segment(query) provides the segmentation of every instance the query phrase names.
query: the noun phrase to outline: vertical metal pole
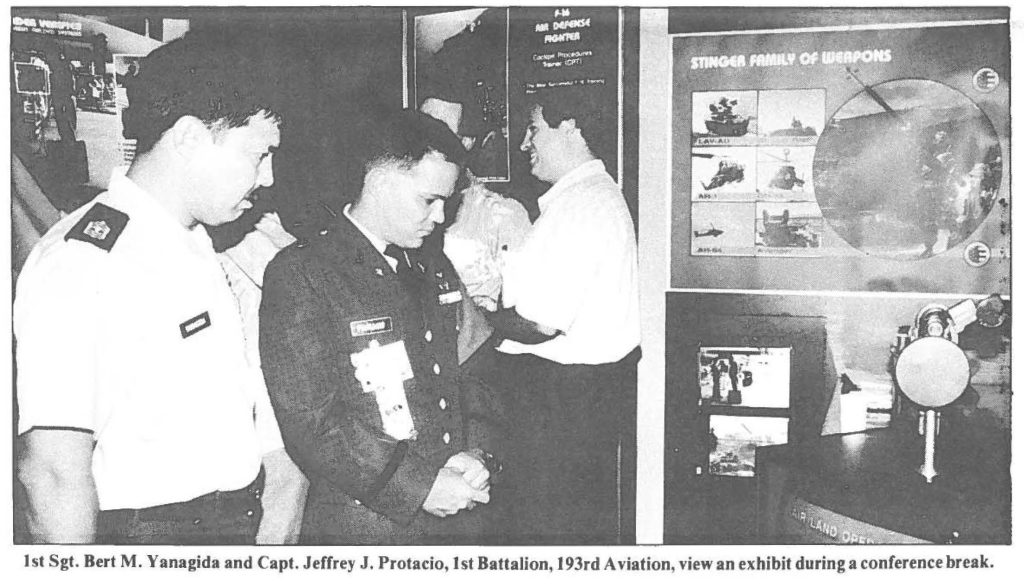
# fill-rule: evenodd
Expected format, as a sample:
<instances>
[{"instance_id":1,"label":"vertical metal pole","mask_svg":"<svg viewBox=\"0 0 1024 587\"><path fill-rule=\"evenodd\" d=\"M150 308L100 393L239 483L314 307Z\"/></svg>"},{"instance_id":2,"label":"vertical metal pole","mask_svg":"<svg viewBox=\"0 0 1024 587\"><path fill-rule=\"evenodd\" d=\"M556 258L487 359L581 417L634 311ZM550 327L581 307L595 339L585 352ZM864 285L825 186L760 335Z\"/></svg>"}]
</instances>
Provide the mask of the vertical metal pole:
<instances>
[{"instance_id":1,"label":"vertical metal pole","mask_svg":"<svg viewBox=\"0 0 1024 587\"><path fill-rule=\"evenodd\" d=\"M930 484L937 475L934 465L935 457L936 425L936 410L930 409L925 412L925 424L924 428L925 446L925 451L924 462L920 468L920 472Z\"/></svg>"}]
</instances>

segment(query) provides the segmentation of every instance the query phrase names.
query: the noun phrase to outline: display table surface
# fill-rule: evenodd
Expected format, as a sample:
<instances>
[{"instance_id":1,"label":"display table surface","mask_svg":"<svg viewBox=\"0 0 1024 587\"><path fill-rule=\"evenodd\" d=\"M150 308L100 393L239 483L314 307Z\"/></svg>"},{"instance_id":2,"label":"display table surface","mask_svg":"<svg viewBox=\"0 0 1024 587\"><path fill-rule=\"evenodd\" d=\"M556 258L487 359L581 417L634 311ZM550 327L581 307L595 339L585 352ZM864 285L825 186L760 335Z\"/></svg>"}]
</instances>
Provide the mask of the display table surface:
<instances>
[{"instance_id":1,"label":"display table surface","mask_svg":"<svg viewBox=\"0 0 1024 587\"><path fill-rule=\"evenodd\" d=\"M924 457L924 441L908 423L880 430L823 437L803 443L757 448L758 508L758 529L761 536L771 541L824 543L865 542L902 542L900 538L911 537L934 543L1010 543L1010 507L1009 434L1005 431L984 430L957 422L945 422L937 441L936 468L939 474L930 485L918 471ZM871 533L865 525L891 531Z\"/></svg>"}]
</instances>

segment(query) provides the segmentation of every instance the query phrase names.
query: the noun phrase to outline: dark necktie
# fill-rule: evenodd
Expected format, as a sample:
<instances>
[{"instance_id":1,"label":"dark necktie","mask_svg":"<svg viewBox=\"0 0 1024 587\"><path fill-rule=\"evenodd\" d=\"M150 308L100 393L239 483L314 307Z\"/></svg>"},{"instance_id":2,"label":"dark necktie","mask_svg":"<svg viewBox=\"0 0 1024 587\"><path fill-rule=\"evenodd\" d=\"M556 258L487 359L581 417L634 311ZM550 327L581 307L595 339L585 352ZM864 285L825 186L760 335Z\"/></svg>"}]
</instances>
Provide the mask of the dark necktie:
<instances>
[{"instance_id":1,"label":"dark necktie","mask_svg":"<svg viewBox=\"0 0 1024 587\"><path fill-rule=\"evenodd\" d=\"M421 277L419 273L411 267L411 260L406 250L393 244L388 244L383 254L397 262L396 269L397 276L413 308L421 317L419 321L426 328L424 321L421 290L422 286Z\"/></svg>"},{"instance_id":2,"label":"dark necktie","mask_svg":"<svg viewBox=\"0 0 1024 587\"><path fill-rule=\"evenodd\" d=\"M384 255L397 262L395 271L404 284L409 283L409 278L414 276L405 250L393 244L388 244L384 251Z\"/></svg>"}]
</instances>

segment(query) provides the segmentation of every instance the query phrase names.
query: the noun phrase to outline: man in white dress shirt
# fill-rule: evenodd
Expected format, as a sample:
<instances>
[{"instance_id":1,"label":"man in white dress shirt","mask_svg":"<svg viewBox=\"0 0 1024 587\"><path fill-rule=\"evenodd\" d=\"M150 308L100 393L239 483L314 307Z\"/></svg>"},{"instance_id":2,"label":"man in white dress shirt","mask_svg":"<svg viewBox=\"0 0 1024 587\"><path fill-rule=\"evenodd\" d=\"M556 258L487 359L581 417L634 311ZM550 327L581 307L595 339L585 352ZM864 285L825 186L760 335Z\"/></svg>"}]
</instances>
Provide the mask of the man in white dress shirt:
<instances>
[{"instance_id":1,"label":"man in white dress shirt","mask_svg":"<svg viewBox=\"0 0 1024 587\"><path fill-rule=\"evenodd\" d=\"M519 540L529 543L611 544L617 540L619 473L617 458L627 413L636 389L635 370L640 340L636 242L633 224L620 189L591 148L594 132L601 130L600 111L587 94L581 91L555 91L537 96L520 149L529 155L532 174L552 186L538 201L541 213L519 250L508 259L503 275L502 308L489 317L504 341L500 344L502 380L507 381L506 400L510 402L514 447L508 475L515 488L514 504Z\"/></svg>"}]
</instances>

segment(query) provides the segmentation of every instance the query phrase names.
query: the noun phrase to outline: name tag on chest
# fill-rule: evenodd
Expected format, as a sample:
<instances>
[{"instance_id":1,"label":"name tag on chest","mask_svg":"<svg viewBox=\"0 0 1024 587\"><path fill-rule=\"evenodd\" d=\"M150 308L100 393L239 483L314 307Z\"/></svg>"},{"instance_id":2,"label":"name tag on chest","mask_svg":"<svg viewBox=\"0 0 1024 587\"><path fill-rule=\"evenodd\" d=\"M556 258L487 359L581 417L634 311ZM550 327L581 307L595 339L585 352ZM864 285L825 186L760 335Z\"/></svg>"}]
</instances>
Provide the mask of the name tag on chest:
<instances>
[{"instance_id":1,"label":"name tag on chest","mask_svg":"<svg viewBox=\"0 0 1024 587\"><path fill-rule=\"evenodd\" d=\"M350 323L350 334L354 337L374 335L393 331L393 322L391 317L379 317Z\"/></svg>"},{"instance_id":2,"label":"name tag on chest","mask_svg":"<svg viewBox=\"0 0 1024 587\"><path fill-rule=\"evenodd\" d=\"M179 325L179 328L182 338L185 339L203 330L212 325L212 323L209 312L204 312L196 316L189 319Z\"/></svg>"}]
</instances>

